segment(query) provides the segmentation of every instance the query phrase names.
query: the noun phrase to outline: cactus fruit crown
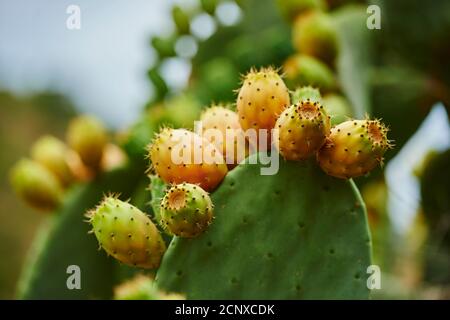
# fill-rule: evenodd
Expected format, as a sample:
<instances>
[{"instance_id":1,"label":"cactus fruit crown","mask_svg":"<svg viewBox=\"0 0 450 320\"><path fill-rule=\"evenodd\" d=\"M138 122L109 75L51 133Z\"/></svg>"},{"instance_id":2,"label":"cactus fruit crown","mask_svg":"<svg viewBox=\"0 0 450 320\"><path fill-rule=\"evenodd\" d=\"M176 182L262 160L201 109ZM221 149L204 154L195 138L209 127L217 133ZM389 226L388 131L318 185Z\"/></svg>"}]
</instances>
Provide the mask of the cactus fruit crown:
<instances>
[{"instance_id":1,"label":"cactus fruit crown","mask_svg":"<svg viewBox=\"0 0 450 320\"><path fill-rule=\"evenodd\" d=\"M92 231L98 239L100 247L104 249L107 253L123 263L131 266L135 266L143 268L157 268L165 250L165 244L158 230L149 217L137 208L126 202L119 200L116 195L109 195L94 209L87 213L88 220L93 226Z\"/></svg>"},{"instance_id":2,"label":"cactus fruit crown","mask_svg":"<svg viewBox=\"0 0 450 320\"><path fill-rule=\"evenodd\" d=\"M278 139L275 139L275 145L283 157L288 160L292 160L296 161L308 158L319 150L325 142L326 138L330 131L330 119L322 105L317 101L312 101L309 97L303 100L298 103L293 105L284 111L277 121L276 126L278 130Z\"/></svg>"},{"instance_id":3,"label":"cactus fruit crown","mask_svg":"<svg viewBox=\"0 0 450 320\"><path fill-rule=\"evenodd\" d=\"M179 183L186 182L198 184L205 190L213 190L222 180L228 170L221 152L212 144L207 140L199 135L190 131L183 129L179 129L163 128L148 148L152 169L167 183ZM173 160L173 155L181 157L176 164ZM199 153L201 157L200 161L196 161L197 155ZM179 149L177 153L175 148Z\"/></svg>"},{"instance_id":4,"label":"cactus fruit crown","mask_svg":"<svg viewBox=\"0 0 450 320\"><path fill-rule=\"evenodd\" d=\"M348 120L333 127L326 143L317 156L319 164L327 174L340 178L350 178L365 175L383 161L383 155L386 150L393 147L392 141L387 138L388 128L377 119L373 120L365 119L367 120Z\"/></svg>"},{"instance_id":5,"label":"cactus fruit crown","mask_svg":"<svg viewBox=\"0 0 450 320\"><path fill-rule=\"evenodd\" d=\"M193 184L185 183L172 186L161 201L161 218L160 222L162 226L167 232L181 237L192 238L197 236L206 230L212 221L213 217L213 205L208 193L198 186Z\"/></svg>"}]
</instances>

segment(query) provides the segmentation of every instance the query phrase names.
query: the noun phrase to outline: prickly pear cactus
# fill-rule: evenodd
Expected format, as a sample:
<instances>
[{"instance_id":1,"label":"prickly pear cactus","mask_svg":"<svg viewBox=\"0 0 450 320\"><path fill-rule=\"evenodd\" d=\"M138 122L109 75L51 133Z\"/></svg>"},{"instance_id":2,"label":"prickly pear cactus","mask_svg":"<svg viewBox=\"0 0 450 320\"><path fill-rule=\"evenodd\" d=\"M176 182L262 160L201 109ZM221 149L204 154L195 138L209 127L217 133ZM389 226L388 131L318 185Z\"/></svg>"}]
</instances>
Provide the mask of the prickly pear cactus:
<instances>
[{"instance_id":1,"label":"prickly pear cactus","mask_svg":"<svg viewBox=\"0 0 450 320\"><path fill-rule=\"evenodd\" d=\"M366 299L370 295L366 283L366 269L371 263L371 241L366 219L365 206L353 182L336 179L326 175L312 162L281 162L279 173L271 176L260 176L260 165L241 164L228 174L222 184L211 196L215 206L215 220L205 234L195 239L174 238L168 248L156 277L158 285L165 290L186 294L189 299Z\"/></svg>"}]
</instances>

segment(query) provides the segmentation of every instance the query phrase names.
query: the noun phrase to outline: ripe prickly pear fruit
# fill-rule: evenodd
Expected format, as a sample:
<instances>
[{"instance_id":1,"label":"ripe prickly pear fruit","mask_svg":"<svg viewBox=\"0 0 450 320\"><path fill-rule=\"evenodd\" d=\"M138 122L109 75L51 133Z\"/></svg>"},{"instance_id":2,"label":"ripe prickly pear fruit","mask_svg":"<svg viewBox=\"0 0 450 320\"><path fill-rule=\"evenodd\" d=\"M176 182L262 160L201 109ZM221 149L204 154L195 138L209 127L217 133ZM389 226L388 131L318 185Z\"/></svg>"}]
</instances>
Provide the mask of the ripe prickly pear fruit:
<instances>
[{"instance_id":1,"label":"ripe prickly pear fruit","mask_svg":"<svg viewBox=\"0 0 450 320\"><path fill-rule=\"evenodd\" d=\"M181 237L192 238L197 236L205 231L212 221L213 217L213 205L208 193L198 186L193 184L184 183L170 188L164 197L161 202L161 221L162 227L170 233Z\"/></svg>"},{"instance_id":2,"label":"ripe prickly pear fruit","mask_svg":"<svg viewBox=\"0 0 450 320\"><path fill-rule=\"evenodd\" d=\"M337 34L336 29L330 16L326 13L318 11L310 11L297 17L293 26L293 30L292 34L294 47L300 52L309 55L313 56L331 65L333 65L338 50L337 41Z\"/></svg>"},{"instance_id":3,"label":"ripe prickly pear fruit","mask_svg":"<svg viewBox=\"0 0 450 320\"><path fill-rule=\"evenodd\" d=\"M322 169L328 174L335 177L346 179L360 176L366 174L382 162L385 151L393 146L387 138L387 133L388 129L378 120L367 120L351 120L343 122L332 128L326 143L320 150L317 155L317 159Z\"/></svg>"},{"instance_id":4,"label":"ripe prickly pear fruit","mask_svg":"<svg viewBox=\"0 0 450 320\"><path fill-rule=\"evenodd\" d=\"M330 131L330 119L322 105L314 100L314 102L308 98L290 107L282 113L277 121L274 142L279 152L285 159L297 161L305 159L317 152L325 142L326 138Z\"/></svg>"},{"instance_id":5,"label":"ripe prickly pear fruit","mask_svg":"<svg viewBox=\"0 0 450 320\"><path fill-rule=\"evenodd\" d=\"M292 100L293 104L296 104L303 101L309 100L314 102L321 103L322 99L321 95L319 90L310 86L306 86L298 88L297 88L292 95Z\"/></svg>"},{"instance_id":6,"label":"ripe prickly pear fruit","mask_svg":"<svg viewBox=\"0 0 450 320\"><path fill-rule=\"evenodd\" d=\"M114 299L117 300L185 300L185 297L181 295L172 293L166 293L158 289L156 284L152 278L140 274L132 279L125 282L114 288Z\"/></svg>"},{"instance_id":7,"label":"ripe prickly pear fruit","mask_svg":"<svg viewBox=\"0 0 450 320\"><path fill-rule=\"evenodd\" d=\"M212 106L204 111L201 116L200 119L202 123L202 136L215 145L221 152L229 169L233 168L243 160L249 154L245 135L242 129L239 121L239 117L237 113L223 106Z\"/></svg>"},{"instance_id":8,"label":"ripe prickly pear fruit","mask_svg":"<svg viewBox=\"0 0 450 320\"><path fill-rule=\"evenodd\" d=\"M334 74L326 64L314 57L302 54L297 54L288 58L285 62L283 68L286 78L286 82L289 87L304 86L310 85L321 88L321 90L326 91L333 90L336 86L336 82Z\"/></svg>"},{"instance_id":9,"label":"ripe prickly pear fruit","mask_svg":"<svg viewBox=\"0 0 450 320\"><path fill-rule=\"evenodd\" d=\"M57 138L49 135L46 135L37 140L32 147L31 154L32 159L41 164L58 177L59 180L63 186L67 186L74 181L74 175L70 168L69 163L70 152L71 152L65 144Z\"/></svg>"},{"instance_id":10,"label":"ripe prickly pear fruit","mask_svg":"<svg viewBox=\"0 0 450 320\"><path fill-rule=\"evenodd\" d=\"M241 126L244 130L253 129L263 129L267 130L266 141L262 140L263 136L257 135L257 142L260 150L264 149L261 143L266 143L266 149L270 149L271 136L271 132L279 115L286 107L290 105L290 99L288 90L286 86L277 71L271 68L263 68L259 70L252 69L245 77L241 88L240 88L237 100L237 109Z\"/></svg>"},{"instance_id":11,"label":"ripe prickly pear fruit","mask_svg":"<svg viewBox=\"0 0 450 320\"><path fill-rule=\"evenodd\" d=\"M180 183L185 182L198 184L204 189L209 191L214 189L223 179L227 173L227 167L220 151L214 145L204 138L199 135L184 129L176 129L164 128L155 138L149 149L151 164L156 173L167 183Z\"/></svg>"},{"instance_id":12,"label":"ripe prickly pear fruit","mask_svg":"<svg viewBox=\"0 0 450 320\"><path fill-rule=\"evenodd\" d=\"M331 93L323 96L322 102L328 114L331 118L331 122L332 126L336 125L345 121L352 117L352 110L349 103L347 99L340 95Z\"/></svg>"},{"instance_id":13,"label":"ripe prickly pear fruit","mask_svg":"<svg viewBox=\"0 0 450 320\"><path fill-rule=\"evenodd\" d=\"M94 171L99 171L104 149L108 141L106 129L103 124L95 118L91 116L84 115L73 119L69 125L67 132L67 140L70 147L78 153L83 163L88 167Z\"/></svg>"},{"instance_id":14,"label":"ripe prickly pear fruit","mask_svg":"<svg viewBox=\"0 0 450 320\"><path fill-rule=\"evenodd\" d=\"M94 209L88 212L89 221L93 227L92 231L95 235L100 245L107 253L123 263L132 266L144 268L157 268L166 249L165 244L158 230L149 217L137 208L112 196L108 196Z\"/></svg>"},{"instance_id":15,"label":"ripe prickly pear fruit","mask_svg":"<svg viewBox=\"0 0 450 320\"><path fill-rule=\"evenodd\" d=\"M55 209L61 203L63 195L63 189L57 177L45 167L39 163L35 161L27 159L22 159L12 168L10 177L12 186L16 193L29 205L39 210L48 211Z\"/></svg>"}]
</instances>

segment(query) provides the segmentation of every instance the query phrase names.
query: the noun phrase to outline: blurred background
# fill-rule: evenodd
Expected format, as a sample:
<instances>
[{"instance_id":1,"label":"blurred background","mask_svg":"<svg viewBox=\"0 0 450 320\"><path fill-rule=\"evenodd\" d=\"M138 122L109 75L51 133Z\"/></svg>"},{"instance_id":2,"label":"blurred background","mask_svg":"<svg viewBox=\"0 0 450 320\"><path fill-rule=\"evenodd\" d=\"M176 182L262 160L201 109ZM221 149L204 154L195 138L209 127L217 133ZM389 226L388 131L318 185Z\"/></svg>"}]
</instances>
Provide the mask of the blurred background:
<instances>
[{"instance_id":1,"label":"blurred background","mask_svg":"<svg viewBox=\"0 0 450 320\"><path fill-rule=\"evenodd\" d=\"M48 133L63 139L66 126L71 117L80 113L90 113L103 120L112 131L121 131L142 120L142 115L157 118L159 105L171 106L185 120L184 106L205 106L213 102L233 102L240 75L253 66L283 66L298 50L293 39L293 9L297 3L319 3L319 8L327 8L340 29L342 46L336 64L329 67L336 78L338 88L324 90L341 94L351 106L347 115L361 116L365 114L382 119L391 129L389 137L395 141L395 149L387 153L385 165L367 177L356 179L367 206L374 245L374 263L380 266L383 274L381 290L374 291L374 298L450 299L450 132L448 115L450 98L450 2L441 0L425 3L417 0L379 1L357 1L335 0L319 1L281 0L201 1L135 0L131 6L126 0L72 1L26 0L0 0L0 254L0 299L14 299L18 278L37 229L46 217L27 207L12 193L8 180L8 171L15 161L28 155L30 146L40 136ZM321 86L326 80L315 82L298 67L287 76L291 90L297 85L314 84ZM381 10L381 29L370 30L365 25L368 4L376 4ZM71 14L67 9L74 4L80 9L80 29L69 29L66 24ZM354 13L359 29L343 23L343 16Z\"/></svg>"}]
</instances>

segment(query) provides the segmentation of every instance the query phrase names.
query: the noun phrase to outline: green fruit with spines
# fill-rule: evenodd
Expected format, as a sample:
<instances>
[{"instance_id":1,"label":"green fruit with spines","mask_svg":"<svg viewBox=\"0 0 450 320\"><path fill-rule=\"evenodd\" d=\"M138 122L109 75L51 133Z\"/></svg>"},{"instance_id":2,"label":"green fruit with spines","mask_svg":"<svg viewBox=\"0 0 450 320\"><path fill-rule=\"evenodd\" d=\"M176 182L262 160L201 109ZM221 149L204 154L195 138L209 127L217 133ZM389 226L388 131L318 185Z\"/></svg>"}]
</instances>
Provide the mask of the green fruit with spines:
<instances>
[{"instance_id":1,"label":"green fruit with spines","mask_svg":"<svg viewBox=\"0 0 450 320\"><path fill-rule=\"evenodd\" d=\"M58 177L59 180L64 187L68 186L73 182L75 178L69 166L69 158L71 150L62 141L55 137L50 135L45 135L38 139L33 145L31 149L31 155L32 159L41 164Z\"/></svg>"},{"instance_id":2,"label":"green fruit with spines","mask_svg":"<svg viewBox=\"0 0 450 320\"><path fill-rule=\"evenodd\" d=\"M291 21L295 19L298 15L306 12L310 10L324 10L328 7L326 1L322 0L277 0L277 4L279 9L285 18Z\"/></svg>"},{"instance_id":3,"label":"green fruit with spines","mask_svg":"<svg viewBox=\"0 0 450 320\"><path fill-rule=\"evenodd\" d=\"M341 95L333 93L329 93L324 96L322 100L323 105L331 119L331 123L333 126L348 120L352 117L352 109L347 99Z\"/></svg>"},{"instance_id":4,"label":"green fruit with spines","mask_svg":"<svg viewBox=\"0 0 450 320\"><path fill-rule=\"evenodd\" d=\"M298 16L294 22L292 34L292 43L299 53L310 55L316 57L329 65L333 66L338 52L337 31L333 21L329 14L317 10L313 11L310 11Z\"/></svg>"},{"instance_id":5,"label":"green fruit with spines","mask_svg":"<svg viewBox=\"0 0 450 320\"><path fill-rule=\"evenodd\" d=\"M186 183L175 185L170 188L162 200L160 213L161 217L160 221L163 228L170 234L185 238L192 238L196 237L205 231L211 223L213 219L213 206L209 194L197 185Z\"/></svg>"},{"instance_id":6,"label":"green fruit with spines","mask_svg":"<svg viewBox=\"0 0 450 320\"><path fill-rule=\"evenodd\" d=\"M291 99L293 104L295 104L308 100L314 102L321 103L322 101L322 97L320 93L319 89L315 88L311 86L305 86L298 88L292 93L292 97Z\"/></svg>"},{"instance_id":7,"label":"green fruit with spines","mask_svg":"<svg viewBox=\"0 0 450 320\"><path fill-rule=\"evenodd\" d=\"M316 153L322 146L325 142L330 130L330 119L322 105L318 102L307 99L300 102L287 108L280 116L276 122L274 142L275 146L281 155L287 160L297 161L306 159Z\"/></svg>"},{"instance_id":8,"label":"green fruit with spines","mask_svg":"<svg viewBox=\"0 0 450 320\"><path fill-rule=\"evenodd\" d=\"M95 235L100 245L107 253L123 263L132 266L143 268L157 268L166 249L165 244L157 228L147 215L129 203L120 200L113 196L108 196L95 208L86 213L93 228L92 231Z\"/></svg>"},{"instance_id":9,"label":"green fruit with spines","mask_svg":"<svg viewBox=\"0 0 450 320\"><path fill-rule=\"evenodd\" d=\"M182 8L178 6L174 6L171 12L173 21L174 21L176 28L179 34L189 34L190 32L190 20L188 15Z\"/></svg>"},{"instance_id":10,"label":"green fruit with spines","mask_svg":"<svg viewBox=\"0 0 450 320\"><path fill-rule=\"evenodd\" d=\"M95 172L99 170L101 165L104 149L108 142L108 136L106 128L101 121L94 117L89 115L82 115L71 120L67 130L67 141L69 146L78 153L82 161L87 167Z\"/></svg>"},{"instance_id":11,"label":"green fruit with spines","mask_svg":"<svg viewBox=\"0 0 450 320\"><path fill-rule=\"evenodd\" d=\"M377 166L382 163L384 153L392 147L392 143L387 137L388 128L378 120L367 120L348 120L333 127L325 145L320 150L317 155L318 162L322 169L328 174L335 177L345 179L365 175Z\"/></svg>"},{"instance_id":12,"label":"green fruit with spines","mask_svg":"<svg viewBox=\"0 0 450 320\"><path fill-rule=\"evenodd\" d=\"M312 56L301 54L297 54L288 58L285 62L283 68L285 75L287 85L292 88L299 86L311 86L320 88L322 92L326 92L335 89L337 85L335 77L331 69L325 64L323 62Z\"/></svg>"},{"instance_id":13,"label":"green fruit with spines","mask_svg":"<svg viewBox=\"0 0 450 320\"><path fill-rule=\"evenodd\" d=\"M10 174L10 181L13 188L17 195L23 199L27 204L36 209L44 211L50 211L55 209L62 203L63 197L63 189L56 175L55 175L45 167L38 162L28 159L21 159L12 167Z\"/></svg>"}]
</instances>

